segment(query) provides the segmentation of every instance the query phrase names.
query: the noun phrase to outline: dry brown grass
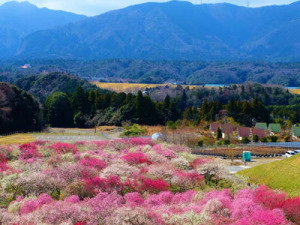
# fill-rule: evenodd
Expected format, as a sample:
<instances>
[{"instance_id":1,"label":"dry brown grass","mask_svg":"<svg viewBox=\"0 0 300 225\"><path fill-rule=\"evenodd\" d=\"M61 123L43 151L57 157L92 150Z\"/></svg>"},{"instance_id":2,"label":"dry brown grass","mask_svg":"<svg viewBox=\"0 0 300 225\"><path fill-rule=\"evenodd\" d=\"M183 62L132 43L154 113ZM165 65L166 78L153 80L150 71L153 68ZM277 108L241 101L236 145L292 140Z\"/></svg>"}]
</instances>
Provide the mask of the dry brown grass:
<instances>
[{"instance_id":1,"label":"dry brown grass","mask_svg":"<svg viewBox=\"0 0 300 225\"><path fill-rule=\"evenodd\" d=\"M111 90L117 92L121 92L132 93L144 90L147 88L163 87L167 86L171 87L175 87L178 85L166 84L149 84L131 83L108 83L96 82L92 82L92 84L94 84L99 87L103 89L106 89ZM188 86L191 88L199 87L201 86L191 85L182 85L184 88Z\"/></svg>"},{"instance_id":2,"label":"dry brown grass","mask_svg":"<svg viewBox=\"0 0 300 225\"><path fill-rule=\"evenodd\" d=\"M105 132L114 130L115 129L119 127L115 126L97 126L96 128L97 132Z\"/></svg>"},{"instance_id":3,"label":"dry brown grass","mask_svg":"<svg viewBox=\"0 0 300 225\"><path fill-rule=\"evenodd\" d=\"M0 144L22 144L32 142L36 140L31 133L27 134L19 134L11 135L3 137L0 138Z\"/></svg>"},{"instance_id":4,"label":"dry brown grass","mask_svg":"<svg viewBox=\"0 0 300 225\"><path fill-rule=\"evenodd\" d=\"M162 131L163 126L159 125L155 126L145 126L147 125L141 127L146 129L146 134L144 135L149 136L150 136L154 134L155 133L161 133Z\"/></svg>"},{"instance_id":5,"label":"dry brown grass","mask_svg":"<svg viewBox=\"0 0 300 225\"><path fill-rule=\"evenodd\" d=\"M289 89L290 93L298 95L300 95L300 89Z\"/></svg>"}]
</instances>

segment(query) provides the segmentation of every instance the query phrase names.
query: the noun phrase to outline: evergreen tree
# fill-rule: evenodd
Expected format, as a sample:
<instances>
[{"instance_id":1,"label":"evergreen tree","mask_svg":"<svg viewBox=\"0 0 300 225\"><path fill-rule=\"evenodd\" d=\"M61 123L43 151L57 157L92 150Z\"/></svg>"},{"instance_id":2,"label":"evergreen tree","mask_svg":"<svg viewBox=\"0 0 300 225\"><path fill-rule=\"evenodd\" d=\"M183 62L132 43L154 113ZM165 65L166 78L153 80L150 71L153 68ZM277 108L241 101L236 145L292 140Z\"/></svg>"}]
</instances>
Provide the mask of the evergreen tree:
<instances>
[{"instance_id":1,"label":"evergreen tree","mask_svg":"<svg viewBox=\"0 0 300 225\"><path fill-rule=\"evenodd\" d=\"M73 116L71 104L70 100L66 94L62 92L55 92L55 93L47 97L46 99L45 106L44 104L46 122L56 127L65 127L72 126L73 124Z\"/></svg>"}]
</instances>

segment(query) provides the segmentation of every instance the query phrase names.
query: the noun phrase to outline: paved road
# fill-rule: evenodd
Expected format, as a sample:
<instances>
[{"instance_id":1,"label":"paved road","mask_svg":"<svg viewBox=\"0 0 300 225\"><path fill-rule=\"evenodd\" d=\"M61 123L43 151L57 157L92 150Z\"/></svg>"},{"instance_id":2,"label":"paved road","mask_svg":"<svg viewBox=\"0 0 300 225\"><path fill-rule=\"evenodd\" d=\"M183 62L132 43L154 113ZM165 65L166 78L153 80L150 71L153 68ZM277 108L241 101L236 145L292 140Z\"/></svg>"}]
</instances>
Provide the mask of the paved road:
<instances>
[{"instance_id":1,"label":"paved road","mask_svg":"<svg viewBox=\"0 0 300 225\"><path fill-rule=\"evenodd\" d=\"M250 166L226 166L225 169L226 169L231 173L235 173L242 170L250 168Z\"/></svg>"}]
</instances>

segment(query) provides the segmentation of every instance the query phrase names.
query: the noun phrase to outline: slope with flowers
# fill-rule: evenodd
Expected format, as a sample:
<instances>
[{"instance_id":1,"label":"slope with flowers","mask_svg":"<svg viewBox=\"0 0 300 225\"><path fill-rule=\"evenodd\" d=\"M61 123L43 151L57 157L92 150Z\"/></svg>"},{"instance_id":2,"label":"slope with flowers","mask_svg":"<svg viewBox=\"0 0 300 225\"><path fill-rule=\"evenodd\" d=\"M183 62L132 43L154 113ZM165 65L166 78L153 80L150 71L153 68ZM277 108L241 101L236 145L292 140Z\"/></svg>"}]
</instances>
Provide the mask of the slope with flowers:
<instances>
[{"instance_id":1,"label":"slope with flowers","mask_svg":"<svg viewBox=\"0 0 300 225\"><path fill-rule=\"evenodd\" d=\"M122 224L126 225L155 224L181 225L186 224L231 224L240 225L261 224L274 225L299 224L300 198L289 199L285 193L270 190L264 186L253 188L247 187L243 181L224 172L216 160L207 158L197 158L190 154L190 150L184 147L164 144L157 144L148 139L135 138L119 140L98 142L78 142L74 144L41 142L36 142L20 145L8 145L0 147L0 224L68 224L72 225L95 224L113 225Z\"/></svg>"}]
</instances>

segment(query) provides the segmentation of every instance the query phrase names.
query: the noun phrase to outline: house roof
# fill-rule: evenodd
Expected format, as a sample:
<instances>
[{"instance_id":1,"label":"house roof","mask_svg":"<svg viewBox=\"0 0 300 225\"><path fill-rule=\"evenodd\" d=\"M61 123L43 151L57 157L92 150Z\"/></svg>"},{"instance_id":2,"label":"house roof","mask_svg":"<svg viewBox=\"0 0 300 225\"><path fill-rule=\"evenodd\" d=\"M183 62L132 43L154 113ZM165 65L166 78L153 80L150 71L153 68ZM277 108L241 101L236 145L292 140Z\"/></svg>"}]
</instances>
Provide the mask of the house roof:
<instances>
[{"instance_id":1,"label":"house roof","mask_svg":"<svg viewBox=\"0 0 300 225\"><path fill-rule=\"evenodd\" d=\"M210 126L210 130L213 132L217 132L217 129L222 126L221 125L220 123L211 123Z\"/></svg>"},{"instance_id":2,"label":"house roof","mask_svg":"<svg viewBox=\"0 0 300 225\"><path fill-rule=\"evenodd\" d=\"M252 130L252 134L253 136L256 135L260 138L267 136L266 135L266 133L264 129L257 129L253 128Z\"/></svg>"},{"instance_id":3,"label":"house roof","mask_svg":"<svg viewBox=\"0 0 300 225\"><path fill-rule=\"evenodd\" d=\"M276 133L280 133L281 131L281 125L278 123L270 123L269 126L269 130L270 128L271 132Z\"/></svg>"},{"instance_id":4,"label":"house roof","mask_svg":"<svg viewBox=\"0 0 300 225\"><path fill-rule=\"evenodd\" d=\"M251 130L249 127L238 127L237 132L238 130L238 135L241 137L247 137L248 138L250 136Z\"/></svg>"},{"instance_id":5,"label":"house roof","mask_svg":"<svg viewBox=\"0 0 300 225\"><path fill-rule=\"evenodd\" d=\"M230 124L222 124L221 127L222 133L228 134L233 133L234 130L232 125Z\"/></svg>"},{"instance_id":6,"label":"house roof","mask_svg":"<svg viewBox=\"0 0 300 225\"><path fill-rule=\"evenodd\" d=\"M300 137L300 127L292 127L292 131L294 136Z\"/></svg>"},{"instance_id":7,"label":"house roof","mask_svg":"<svg viewBox=\"0 0 300 225\"><path fill-rule=\"evenodd\" d=\"M258 129L264 129L266 132L267 128L268 130L267 123L256 123L255 128Z\"/></svg>"}]
</instances>

